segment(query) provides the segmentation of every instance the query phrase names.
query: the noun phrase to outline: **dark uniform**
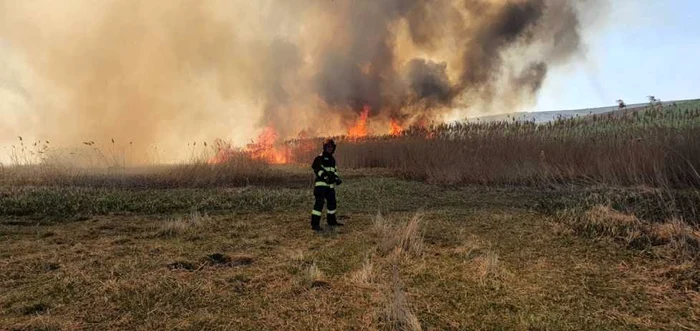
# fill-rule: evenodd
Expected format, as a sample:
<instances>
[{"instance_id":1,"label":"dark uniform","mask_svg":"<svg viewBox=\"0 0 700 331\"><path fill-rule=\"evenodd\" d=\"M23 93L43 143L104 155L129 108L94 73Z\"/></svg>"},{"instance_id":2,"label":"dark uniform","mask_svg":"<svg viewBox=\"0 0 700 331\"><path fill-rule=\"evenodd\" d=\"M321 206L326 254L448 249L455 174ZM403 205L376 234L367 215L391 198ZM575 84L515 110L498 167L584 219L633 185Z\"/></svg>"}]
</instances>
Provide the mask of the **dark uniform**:
<instances>
[{"instance_id":1,"label":"dark uniform","mask_svg":"<svg viewBox=\"0 0 700 331\"><path fill-rule=\"evenodd\" d=\"M336 165L336 161L333 155L336 146L333 140L328 140L324 141L323 148L323 153L314 159L312 166L315 176L315 184L314 191L315 203L312 211L311 224L313 230L318 231L322 230L320 223L325 200L327 203L327 223L332 226L342 226L343 224L338 223L336 213L337 209L336 202L335 186L341 184L342 182L338 175Z\"/></svg>"}]
</instances>

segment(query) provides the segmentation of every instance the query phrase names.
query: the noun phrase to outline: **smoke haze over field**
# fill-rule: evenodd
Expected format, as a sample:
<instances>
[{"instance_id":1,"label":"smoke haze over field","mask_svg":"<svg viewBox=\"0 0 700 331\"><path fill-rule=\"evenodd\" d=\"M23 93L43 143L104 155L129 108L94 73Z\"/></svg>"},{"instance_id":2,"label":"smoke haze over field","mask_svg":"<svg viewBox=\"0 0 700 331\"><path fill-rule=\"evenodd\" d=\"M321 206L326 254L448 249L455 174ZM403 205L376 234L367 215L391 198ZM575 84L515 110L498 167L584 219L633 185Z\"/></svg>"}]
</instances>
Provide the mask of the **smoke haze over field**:
<instances>
[{"instance_id":1,"label":"smoke haze over field","mask_svg":"<svg viewBox=\"0 0 700 331\"><path fill-rule=\"evenodd\" d=\"M218 136L240 144L251 140L262 127L272 126L282 138L295 137L302 129L312 134L343 134L367 105L375 132L384 133L391 118L405 126L422 120L437 120L454 109L486 111L503 107L515 107L532 103L551 67L564 64L583 54L581 14L601 7L602 0L577 1L573 0L260 0L180 0L26 1L0 0L0 114L0 145L24 134L67 146L89 141L133 142L138 154L145 158L147 149L156 145L175 152L191 141L211 141Z\"/></svg>"}]
</instances>

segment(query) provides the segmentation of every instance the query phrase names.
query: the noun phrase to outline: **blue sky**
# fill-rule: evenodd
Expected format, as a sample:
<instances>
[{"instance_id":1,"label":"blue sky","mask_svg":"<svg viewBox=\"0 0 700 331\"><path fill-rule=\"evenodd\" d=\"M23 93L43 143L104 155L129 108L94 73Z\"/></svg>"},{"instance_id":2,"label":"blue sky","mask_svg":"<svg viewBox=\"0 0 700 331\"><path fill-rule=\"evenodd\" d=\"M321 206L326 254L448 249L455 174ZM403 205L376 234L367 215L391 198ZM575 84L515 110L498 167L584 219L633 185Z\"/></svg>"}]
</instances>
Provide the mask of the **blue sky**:
<instances>
[{"instance_id":1,"label":"blue sky","mask_svg":"<svg viewBox=\"0 0 700 331\"><path fill-rule=\"evenodd\" d=\"M673 100L693 98L700 98L700 15L700 0L686 0L660 1L654 0L611 0L610 9L599 15L609 15L600 29L588 33L586 37L588 48L585 60L563 68L552 69L543 87L533 110L545 111L550 110L584 108L612 105L620 98L629 103L646 102L647 95L653 95L663 100Z\"/></svg>"}]
</instances>

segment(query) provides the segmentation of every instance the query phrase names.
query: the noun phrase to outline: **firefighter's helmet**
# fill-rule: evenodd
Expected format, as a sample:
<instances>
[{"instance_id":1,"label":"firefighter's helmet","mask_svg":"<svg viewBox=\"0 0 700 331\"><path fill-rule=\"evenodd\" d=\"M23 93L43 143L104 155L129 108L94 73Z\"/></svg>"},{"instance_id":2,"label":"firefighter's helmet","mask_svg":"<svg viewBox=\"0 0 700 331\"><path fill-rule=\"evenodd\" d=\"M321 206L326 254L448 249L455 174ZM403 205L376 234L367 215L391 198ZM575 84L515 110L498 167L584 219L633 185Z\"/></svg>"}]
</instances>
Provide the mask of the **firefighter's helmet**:
<instances>
[{"instance_id":1,"label":"firefighter's helmet","mask_svg":"<svg viewBox=\"0 0 700 331\"><path fill-rule=\"evenodd\" d=\"M336 149L336 145L334 141L335 140L328 138L330 139L325 139L323 143L323 149L325 150L327 146L332 146L334 151Z\"/></svg>"}]
</instances>

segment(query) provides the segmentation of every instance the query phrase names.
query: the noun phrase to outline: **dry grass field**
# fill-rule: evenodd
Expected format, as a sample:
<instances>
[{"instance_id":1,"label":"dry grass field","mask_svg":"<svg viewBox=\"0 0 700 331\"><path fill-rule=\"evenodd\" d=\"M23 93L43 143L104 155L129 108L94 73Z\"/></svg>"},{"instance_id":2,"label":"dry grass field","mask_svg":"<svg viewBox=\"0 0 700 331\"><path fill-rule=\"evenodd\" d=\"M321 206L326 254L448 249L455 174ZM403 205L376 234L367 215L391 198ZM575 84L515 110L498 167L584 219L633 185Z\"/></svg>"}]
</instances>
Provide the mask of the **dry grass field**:
<instances>
[{"instance_id":1,"label":"dry grass field","mask_svg":"<svg viewBox=\"0 0 700 331\"><path fill-rule=\"evenodd\" d=\"M403 132L401 136L341 141L337 155L345 183L338 188L339 216L346 226L313 233L308 223L312 204L311 175L303 152L295 156L302 165L273 166L243 157L218 165L199 163L116 171L81 171L63 168L49 162L0 167L0 330L472 330L700 330L700 232L698 226L700 147L696 104L680 106L562 121L543 126L524 123L466 124Z\"/></svg>"}]
</instances>

